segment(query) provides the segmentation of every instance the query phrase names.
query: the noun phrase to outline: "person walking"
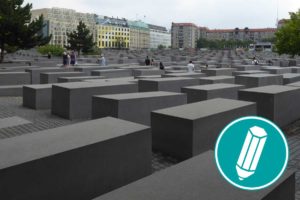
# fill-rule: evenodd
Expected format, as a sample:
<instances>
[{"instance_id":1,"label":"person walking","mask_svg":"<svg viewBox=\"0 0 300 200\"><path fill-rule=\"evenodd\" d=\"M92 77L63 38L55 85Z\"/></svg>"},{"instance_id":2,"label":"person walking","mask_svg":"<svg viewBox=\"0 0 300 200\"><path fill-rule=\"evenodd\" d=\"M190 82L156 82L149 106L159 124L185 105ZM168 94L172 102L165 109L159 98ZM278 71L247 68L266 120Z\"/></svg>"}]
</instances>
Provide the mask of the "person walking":
<instances>
[{"instance_id":1,"label":"person walking","mask_svg":"<svg viewBox=\"0 0 300 200\"><path fill-rule=\"evenodd\" d=\"M145 64L146 66L150 66L151 62L148 56L147 56L145 60Z\"/></svg>"},{"instance_id":2,"label":"person walking","mask_svg":"<svg viewBox=\"0 0 300 200\"><path fill-rule=\"evenodd\" d=\"M102 66L106 66L106 60L103 54L101 54L101 56L99 60L99 62L101 65Z\"/></svg>"},{"instance_id":3,"label":"person walking","mask_svg":"<svg viewBox=\"0 0 300 200\"><path fill-rule=\"evenodd\" d=\"M189 73L193 73L195 71L195 67L192 61L191 60L187 66L188 71Z\"/></svg>"}]
</instances>

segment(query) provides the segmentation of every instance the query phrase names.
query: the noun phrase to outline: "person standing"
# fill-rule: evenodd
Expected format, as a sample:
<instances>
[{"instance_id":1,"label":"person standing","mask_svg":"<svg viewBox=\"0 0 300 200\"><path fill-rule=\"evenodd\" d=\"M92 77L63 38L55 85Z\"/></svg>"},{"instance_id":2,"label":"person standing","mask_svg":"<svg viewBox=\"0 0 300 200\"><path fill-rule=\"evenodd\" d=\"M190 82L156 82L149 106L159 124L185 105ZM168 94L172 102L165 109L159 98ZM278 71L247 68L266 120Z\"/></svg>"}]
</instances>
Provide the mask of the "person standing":
<instances>
[{"instance_id":1,"label":"person standing","mask_svg":"<svg viewBox=\"0 0 300 200\"><path fill-rule=\"evenodd\" d=\"M187 66L188 72L191 73L195 71L195 67L192 61L191 60Z\"/></svg>"},{"instance_id":2,"label":"person standing","mask_svg":"<svg viewBox=\"0 0 300 200\"><path fill-rule=\"evenodd\" d=\"M106 66L106 60L103 54L101 54L101 56L99 60L99 61L102 66Z\"/></svg>"},{"instance_id":3,"label":"person standing","mask_svg":"<svg viewBox=\"0 0 300 200\"><path fill-rule=\"evenodd\" d=\"M68 57L66 52L64 52L63 55L63 66L66 67L68 63Z\"/></svg>"},{"instance_id":4,"label":"person standing","mask_svg":"<svg viewBox=\"0 0 300 200\"><path fill-rule=\"evenodd\" d=\"M70 63L73 67L76 63L76 56L74 51L72 51L70 57L71 60Z\"/></svg>"},{"instance_id":5,"label":"person standing","mask_svg":"<svg viewBox=\"0 0 300 200\"><path fill-rule=\"evenodd\" d=\"M165 68L162 62L160 62L159 65L160 70L164 70Z\"/></svg>"},{"instance_id":6,"label":"person standing","mask_svg":"<svg viewBox=\"0 0 300 200\"><path fill-rule=\"evenodd\" d=\"M145 64L146 66L150 66L151 62L148 56L147 56L145 60Z\"/></svg>"}]
</instances>

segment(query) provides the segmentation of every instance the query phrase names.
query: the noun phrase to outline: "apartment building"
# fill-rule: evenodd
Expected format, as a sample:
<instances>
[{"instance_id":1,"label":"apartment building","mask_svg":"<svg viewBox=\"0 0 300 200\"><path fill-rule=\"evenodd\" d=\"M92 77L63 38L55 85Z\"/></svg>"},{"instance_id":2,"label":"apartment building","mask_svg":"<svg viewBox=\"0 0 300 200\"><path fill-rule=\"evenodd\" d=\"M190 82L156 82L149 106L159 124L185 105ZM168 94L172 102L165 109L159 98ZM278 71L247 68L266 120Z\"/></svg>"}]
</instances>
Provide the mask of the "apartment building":
<instances>
[{"instance_id":1,"label":"apartment building","mask_svg":"<svg viewBox=\"0 0 300 200\"><path fill-rule=\"evenodd\" d=\"M150 47L150 32L148 24L145 23L139 20L137 21L132 21L128 20L128 26L130 29L130 49L149 49Z\"/></svg>"},{"instance_id":2,"label":"apartment building","mask_svg":"<svg viewBox=\"0 0 300 200\"><path fill-rule=\"evenodd\" d=\"M96 25L95 14L85 13L76 12L75 10L62 8L45 8L41 9L31 10L32 18L33 19L37 18L41 15L45 16L44 17L45 23L46 24L43 32L46 36L52 35L52 38L49 44L63 46L67 45L67 39L68 41L67 33L76 30L79 23L79 21L83 21L92 33L94 37L94 41L96 41L96 29L97 31Z\"/></svg>"},{"instance_id":3,"label":"apartment building","mask_svg":"<svg viewBox=\"0 0 300 200\"><path fill-rule=\"evenodd\" d=\"M171 45L171 35L166 28L166 27L159 26L150 24L148 24L148 26L150 30L150 48L152 49L156 49L161 45L162 45L167 48L169 48Z\"/></svg>"},{"instance_id":4,"label":"apartment building","mask_svg":"<svg viewBox=\"0 0 300 200\"><path fill-rule=\"evenodd\" d=\"M129 48L130 44L130 29L128 26L127 20L123 18L122 19L105 17L101 16L98 16L96 21L97 25L97 46L100 48L116 48L120 49Z\"/></svg>"},{"instance_id":5,"label":"apartment building","mask_svg":"<svg viewBox=\"0 0 300 200\"><path fill-rule=\"evenodd\" d=\"M196 42L198 38L198 28L195 24L191 23L172 23L171 34L171 38L172 48L195 48L196 46Z\"/></svg>"}]
</instances>

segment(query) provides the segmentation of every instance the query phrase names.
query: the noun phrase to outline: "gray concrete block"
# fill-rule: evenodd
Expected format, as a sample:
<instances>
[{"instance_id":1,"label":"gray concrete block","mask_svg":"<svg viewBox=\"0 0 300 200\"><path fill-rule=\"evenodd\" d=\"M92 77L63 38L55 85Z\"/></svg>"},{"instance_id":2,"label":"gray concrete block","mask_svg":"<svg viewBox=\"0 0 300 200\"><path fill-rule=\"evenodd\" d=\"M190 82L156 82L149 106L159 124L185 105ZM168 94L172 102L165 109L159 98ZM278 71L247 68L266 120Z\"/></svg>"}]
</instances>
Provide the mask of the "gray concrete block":
<instances>
[{"instance_id":1,"label":"gray concrete block","mask_svg":"<svg viewBox=\"0 0 300 200\"><path fill-rule=\"evenodd\" d=\"M300 67L291 67L292 71L292 73L300 73Z\"/></svg>"},{"instance_id":2,"label":"gray concrete block","mask_svg":"<svg viewBox=\"0 0 300 200\"><path fill-rule=\"evenodd\" d=\"M300 87L300 81L296 82L290 84L285 85L287 86L298 87Z\"/></svg>"},{"instance_id":3,"label":"gray concrete block","mask_svg":"<svg viewBox=\"0 0 300 200\"><path fill-rule=\"evenodd\" d=\"M74 69L74 71L78 72L82 72L88 75L89 76L91 75L92 71L99 70L107 70L116 69L116 67L114 66L101 66L98 65L94 66L76 66Z\"/></svg>"},{"instance_id":4,"label":"gray concrete block","mask_svg":"<svg viewBox=\"0 0 300 200\"><path fill-rule=\"evenodd\" d=\"M261 69L264 71L267 71L271 74L281 74L288 73L292 73L292 68L288 67L266 67Z\"/></svg>"},{"instance_id":5,"label":"gray concrete block","mask_svg":"<svg viewBox=\"0 0 300 200\"><path fill-rule=\"evenodd\" d=\"M40 76L40 83L43 84L58 83L58 78L63 77L74 77L85 76L86 74L82 72L49 72L45 73L41 73Z\"/></svg>"},{"instance_id":6,"label":"gray concrete block","mask_svg":"<svg viewBox=\"0 0 300 200\"><path fill-rule=\"evenodd\" d=\"M214 99L180 106L154 111L151 114L151 118L152 138L153 148L180 159L187 159L210 149L213 149L218 136L223 128L232 121L240 117L252 115L256 115L256 107L255 103L242 101L218 98L219 99Z\"/></svg>"},{"instance_id":7,"label":"gray concrete block","mask_svg":"<svg viewBox=\"0 0 300 200\"><path fill-rule=\"evenodd\" d=\"M198 200L202 199L209 200L295 200L295 186L296 182L295 177L295 172L291 170L287 170L279 180L269 187L262 190L252 191L242 190L235 187L230 184L223 178L221 176L216 166L213 151L209 151L183 162L147 177L116 190L94 199L95 200L136 200L140 199L147 200Z\"/></svg>"},{"instance_id":8,"label":"gray concrete block","mask_svg":"<svg viewBox=\"0 0 300 200\"><path fill-rule=\"evenodd\" d=\"M199 78L199 81L200 85L213 84L219 83L223 83L234 84L235 80L236 79L232 76L210 76L212 77L207 77Z\"/></svg>"},{"instance_id":9,"label":"gray concrete block","mask_svg":"<svg viewBox=\"0 0 300 200\"><path fill-rule=\"evenodd\" d=\"M272 85L268 86L261 87L242 90L239 91L239 99L248 101L257 102L257 113L258 115L269 119L281 127L285 126L299 119L300 119L300 106L299 102L300 96L300 88L287 86Z\"/></svg>"},{"instance_id":10,"label":"gray concrete block","mask_svg":"<svg viewBox=\"0 0 300 200\"><path fill-rule=\"evenodd\" d=\"M254 74L270 74L270 72L261 70L250 70L248 71L237 71L233 72L233 76L241 75Z\"/></svg>"},{"instance_id":11,"label":"gray concrete block","mask_svg":"<svg viewBox=\"0 0 300 200\"><path fill-rule=\"evenodd\" d=\"M113 78L128 77L132 76L132 70L130 69L114 69L110 70L96 70L91 72L91 75L94 76L103 76L107 78Z\"/></svg>"},{"instance_id":12,"label":"gray concrete block","mask_svg":"<svg viewBox=\"0 0 300 200\"><path fill-rule=\"evenodd\" d=\"M92 96L95 95L113 94L124 93L131 93L138 92L138 88L137 84L121 81L111 82L104 82L94 83L82 82L64 83L57 85L53 85L52 90L52 113L61 117L69 119L86 119L91 117L92 101Z\"/></svg>"},{"instance_id":13,"label":"gray concrete block","mask_svg":"<svg viewBox=\"0 0 300 200\"><path fill-rule=\"evenodd\" d=\"M185 94L169 92L164 92L159 91L155 92L134 93L124 94L105 95L99 96L93 96L92 103L92 119L99 118L110 116L126 120L147 125L150 125L150 113L155 110L186 104L187 98Z\"/></svg>"},{"instance_id":14,"label":"gray concrete block","mask_svg":"<svg viewBox=\"0 0 300 200\"><path fill-rule=\"evenodd\" d=\"M7 85L15 85L30 84L30 74L26 72L0 72L0 86Z\"/></svg>"},{"instance_id":15,"label":"gray concrete block","mask_svg":"<svg viewBox=\"0 0 300 200\"><path fill-rule=\"evenodd\" d=\"M9 85L7 86L0 86L0 97L18 97L22 96L23 90L23 85Z\"/></svg>"},{"instance_id":16,"label":"gray concrete block","mask_svg":"<svg viewBox=\"0 0 300 200\"><path fill-rule=\"evenodd\" d=\"M134 77L143 76L159 75L160 76L165 73L164 72L163 70L155 69L134 69L133 71L133 75Z\"/></svg>"},{"instance_id":17,"label":"gray concrete block","mask_svg":"<svg viewBox=\"0 0 300 200\"><path fill-rule=\"evenodd\" d=\"M23 106L26 107L34 109L49 109L51 108L52 90L52 84L38 84L34 85L27 85L23 87Z\"/></svg>"},{"instance_id":18,"label":"gray concrete block","mask_svg":"<svg viewBox=\"0 0 300 200\"><path fill-rule=\"evenodd\" d=\"M235 68L207 68L209 69L204 69L201 71L209 76L222 76L220 75L227 76L232 76L232 73L238 69Z\"/></svg>"},{"instance_id":19,"label":"gray concrete block","mask_svg":"<svg viewBox=\"0 0 300 200\"><path fill-rule=\"evenodd\" d=\"M235 81L236 84L245 85L246 87L247 88L258 87L270 85L282 85L283 83L283 77L282 75L268 74L251 74L249 75L240 75L236 76Z\"/></svg>"},{"instance_id":20,"label":"gray concrete block","mask_svg":"<svg viewBox=\"0 0 300 200\"><path fill-rule=\"evenodd\" d=\"M284 85L289 84L300 81L300 74L294 73L286 73L288 74L283 74L283 83Z\"/></svg>"},{"instance_id":21,"label":"gray concrete block","mask_svg":"<svg viewBox=\"0 0 300 200\"><path fill-rule=\"evenodd\" d=\"M175 77L173 78L168 78L148 79L142 79L138 81L139 92L159 91L160 91L181 92L181 88L184 87L188 86L197 85L199 84L199 80L191 78L179 77Z\"/></svg>"},{"instance_id":22,"label":"gray concrete block","mask_svg":"<svg viewBox=\"0 0 300 200\"><path fill-rule=\"evenodd\" d=\"M54 72L69 72L74 71L74 68L72 67L59 67L61 68L55 67L56 68L52 67L47 67L49 68L40 68L30 69L26 69L25 71L30 73L31 79L31 84L39 84L40 82L40 75L41 73Z\"/></svg>"},{"instance_id":23,"label":"gray concrete block","mask_svg":"<svg viewBox=\"0 0 300 200\"><path fill-rule=\"evenodd\" d=\"M162 77L166 77L164 78L171 77L184 77L197 78L206 77L206 74L204 73L190 73L186 72L188 73L171 73L162 75Z\"/></svg>"},{"instance_id":24,"label":"gray concrete block","mask_svg":"<svg viewBox=\"0 0 300 200\"><path fill-rule=\"evenodd\" d=\"M59 77L58 79L58 83L76 82L80 82L86 80L96 79L96 80L100 79L104 79L106 77L100 76L79 76L77 77Z\"/></svg>"},{"instance_id":25,"label":"gray concrete block","mask_svg":"<svg viewBox=\"0 0 300 200\"><path fill-rule=\"evenodd\" d=\"M261 66L259 65L235 65L232 67L237 69L237 71L243 71L256 70L260 70L261 68Z\"/></svg>"},{"instance_id":26,"label":"gray concrete block","mask_svg":"<svg viewBox=\"0 0 300 200\"><path fill-rule=\"evenodd\" d=\"M105 118L94 120L20 136L2 140L0 140L0 199L38 200L69 199L79 200L86 199L91 199L146 176L151 173L151 135L149 127L113 118Z\"/></svg>"},{"instance_id":27,"label":"gray concrete block","mask_svg":"<svg viewBox=\"0 0 300 200\"><path fill-rule=\"evenodd\" d=\"M217 98L236 99L238 99L238 91L239 89L243 89L246 87L242 85L229 84L219 83L220 84L215 84L203 85L195 86L183 87L181 90L182 93L186 93L187 95L187 101L188 103L192 103L205 100Z\"/></svg>"}]
</instances>

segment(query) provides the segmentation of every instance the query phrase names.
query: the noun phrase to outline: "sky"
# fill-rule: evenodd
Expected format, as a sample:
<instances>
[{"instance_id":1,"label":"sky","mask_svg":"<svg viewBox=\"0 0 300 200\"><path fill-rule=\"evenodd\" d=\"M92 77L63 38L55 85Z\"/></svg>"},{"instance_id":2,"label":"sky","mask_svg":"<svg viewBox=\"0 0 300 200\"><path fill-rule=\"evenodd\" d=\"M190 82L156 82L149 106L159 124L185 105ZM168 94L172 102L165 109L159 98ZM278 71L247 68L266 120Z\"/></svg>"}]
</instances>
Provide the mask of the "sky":
<instances>
[{"instance_id":1,"label":"sky","mask_svg":"<svg viewBox=\"0 0 300 200\"><path fill-rule=\"evenodd\" d=\"M278 12L278 19L289 18L289 12L296 12L300 7L300 0L146 0L148 1L140 0L25 0L24 3L33 3L33 9L57 7L74 9L79 12L84 12L113 17L126 18L132 20L141 20L147 23L164 26L170 29L172 22L180 23L185 22L190 22L200 26L204 26L211 29L232 28L238 27L242 28L246 27L251 28L260 28L275 27Z\"/></svg>"}]
</instances>

